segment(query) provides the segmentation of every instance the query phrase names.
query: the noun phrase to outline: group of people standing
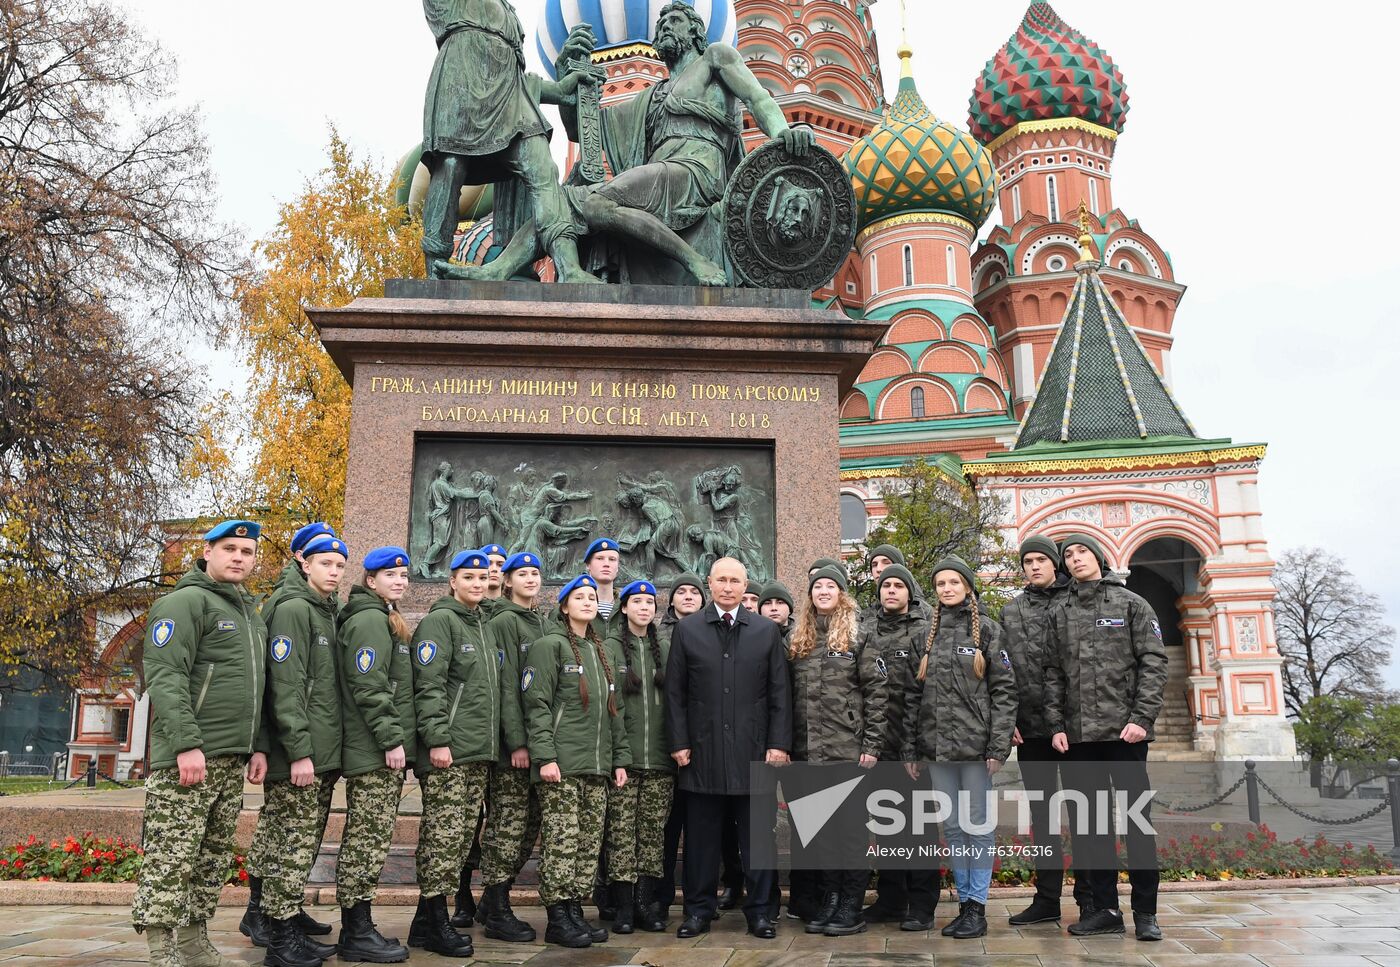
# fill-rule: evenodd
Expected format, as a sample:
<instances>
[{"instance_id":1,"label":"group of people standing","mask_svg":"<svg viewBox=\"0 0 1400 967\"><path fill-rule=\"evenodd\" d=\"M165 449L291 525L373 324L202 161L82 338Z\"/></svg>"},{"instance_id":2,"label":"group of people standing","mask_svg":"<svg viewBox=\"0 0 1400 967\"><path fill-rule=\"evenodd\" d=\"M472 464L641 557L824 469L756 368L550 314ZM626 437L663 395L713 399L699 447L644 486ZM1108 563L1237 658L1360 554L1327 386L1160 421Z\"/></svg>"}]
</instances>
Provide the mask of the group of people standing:
<instances>
[{"instance_id":1,"label":"group of people standing","mask_svg":"<svg viewBox=\"0 0 1400 967\"><path fill-rule=\"evenodd\" d=\"M374 963L401 963L416 946L447 956L472 957L471 922L503 942L534 942L535 930L512 910L510 889L540 840L539 893L548 913L544 941L575 949L607 940L610 931L584 914L588 893L615 933L664 930L675 898L678 843L684 837L682 938L707 933L718 908L724 843L733 842L744 886L729 882L727 907L742 901L749 934L772 939L781 907L776 871L753 863L754 843L773 834L774 794L755 785L751 764L905 762L909 775L972 805L943 823L960 910L942 934L962 939L985 935L993 833L976 832L992 777L1016 747L1026 787L1053 793L1064 763L1095 760L1104 788L1147 789L1146 754L1166 677L1166 657L1150 606L1115 579L1092 536L1032 537L1020 548L1027 584L994 621L982 611L972 568L954 556L934 566L932 602L892 546L869 552L877 600L861 610L840 560L814 561L799 603L781 583L752 584L739 560L719 559L707 575L677 578L663 614L656 586L644 579L616 588L620 548L610 537L591 542L580 573L544 608L539 554L490 545L454 555L447 589L412 630L399 611L413 564L403 547L378 547L362 557L363 577L342 600L341 583L351 552L327 524L309 524L293 535L293 558L260 605L243 587L256 561L259 524L230 520L208 531L202 559L149 611L143 663L152 712L143 869L132 913L160 967L235 967L208 940L207 925L225 877L246 778L266 791L248 860L250 899L241 927L275 967L315 967L331 956ZM870 865L832 870L794 857L786 915L829 937L859 933L872 921L930 930L942 880L940 869L880 871L875 903L865 907ZM423 797L415 864L420 897L405 945L376 929L371 907L393 835L407 767L415 771ZM347 806L335 872L342 927L337 941L300 907L341 777ZM1076 871L1077 935L1123 933L1115 866ZM1155 850L1150 835L1128 835L1136 936L1157 940ZM1062 867L1057 854L1037 875L1037 896L1012 924L1059 920ZM866 841L864 805L856 801L831 824L847 839ZM1045 802L1031 809L1034 842L1059 844ZM802 771L788 770L783 794L801 794ZM483 882L479 905L471 895L474 869Z\"/></svg>"}]
</instances>

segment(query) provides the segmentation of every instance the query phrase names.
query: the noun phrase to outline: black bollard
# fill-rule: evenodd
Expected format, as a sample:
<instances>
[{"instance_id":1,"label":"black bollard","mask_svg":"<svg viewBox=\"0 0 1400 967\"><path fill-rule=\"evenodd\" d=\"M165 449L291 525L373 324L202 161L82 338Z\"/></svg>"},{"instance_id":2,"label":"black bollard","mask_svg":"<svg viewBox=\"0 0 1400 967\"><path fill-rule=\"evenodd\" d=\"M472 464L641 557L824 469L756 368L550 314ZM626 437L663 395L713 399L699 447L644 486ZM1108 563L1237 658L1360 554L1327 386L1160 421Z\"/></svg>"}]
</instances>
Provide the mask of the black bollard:
<instances>
[{"instance_id":1,"label":"black bollard","mask_svg":"<svg viewBox=\"0 0 1400 967\"><path fill-rule=\"evenodd\" d=\"M1250 822L1258 826L1261 821L1258 780L1255 760L1245 760L1245 771L1248 817Z\"/></svg>"},{"instance_id":2,"label":"black bollard","mask_svg":"<svg viewBox=\"0 0 1400 967\"><path fill-rule=\"evenodd\" d=\"M89 760L86 775L86 784L87 788L96 788L97 784L97 762L95 758Z\"/></svg>"},{"instance_id":3,"label":"black bollard","mask_svg":"<svg viewBox=\"0 0 1400 967\"><path fill-rule=\"evenodd\" d=\"M1390 855L1393 862L1400 865L1400 760L1391 757L1387 763L1388 783L1393 846Z\"/></svg>"}]
</instances>

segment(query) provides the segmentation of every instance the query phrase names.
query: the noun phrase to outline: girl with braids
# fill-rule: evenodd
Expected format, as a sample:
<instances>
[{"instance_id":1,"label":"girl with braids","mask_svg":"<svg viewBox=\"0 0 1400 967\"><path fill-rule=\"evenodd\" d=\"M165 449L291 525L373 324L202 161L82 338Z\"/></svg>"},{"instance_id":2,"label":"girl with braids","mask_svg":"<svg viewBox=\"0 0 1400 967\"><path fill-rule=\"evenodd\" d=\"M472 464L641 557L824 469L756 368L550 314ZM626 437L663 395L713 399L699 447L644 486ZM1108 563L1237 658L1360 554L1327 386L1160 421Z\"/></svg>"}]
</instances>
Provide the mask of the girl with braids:
<instances>
[{"instance_id":1,"label":"girl with braids","mask_svg":"<svg viewBox=\"0 0 1400 967\"><path fill-rule=\"evenodd\" d=\"M632 934L634 922L651 933L665 930L655 890L663 873L663 843L655 833L666 825L674 790L675 764L669 754L665 731L664 682L670 642L662 643L654 620L656 613L656 587L645 579L627 584L619 598L623 621L617 625L608 644L623 657L619 670L630 753L629 783L608 791L607 820L607 863L615 910L614 933Z\"/></svg>"},{"instance_id":2,"label":"girl with braids","mask_svg":"<svg viewBox=\"0 0 1400 967\"><path fill-rule=\"evenodd\" d=\"M379 934L371 918L371 906L389 849L403 783L408 749L414 745L416 731L413 698L413 660L410 644L412 634L397 607L408 587L411 562L406 549L390 546L373 549L363 558L364 576L337 615L341 657L338 668L342 710L342 770L345 777L346 818L335 876L342 923L338 949L343 956L383 964L408 960L409 950Z\"/></svg>"},{"instance_id":3,"label":"girl with braids","mask_svg":"<svg viewBox=\"0 0 1400 967\"><path fill-rule=\"evenodd\" d=\"M934 568L935 605L929 632L921 648L909 655L913 671L905 691L903 757L911 777L918 779L921 762L929 762L933 788L950 799L951 811L943 830L953 854L952 866L961 912L941 933L964 940L987 934L985 911L992 871L994 832L970 832L985 824L992 777L1010 755L1018 701L1010 657L1001 646L1001 629L995 621L981 614L971 568L956 556L941 560ZM919 871L917 875L936 876L934 872Z\"/></svg>"},{"instance_id":4,"label":"girl with braids","mask_svg":"<svg viewBox=\"0 0 1400 967\"><path fill-rule=\"evenodd\" d=\"M858 605L849 593L845 569L826 565L809 574L809 588L787 648L792 681L793 761L845 764L845 770L819 770L854 774L875 764L885 744L887 668L877 648L867 646L858 629ZM807 914L806 933L845 936L865 931L867 925L861 915L871 870L866 862L855 868L834 869L822 858L834 849L841 855L862 854L866 834L863 798L852 796L826 826L844 837L842 843L820 842L810 852L793 843L793 911ZM848 775L814 775L824 787ZM789 801L805 794L808 790L784 788Z\"/></svg>"},{"instance_id":5,"label":"girl with braids","mask_svg":"<svg viewBox=\"0 0 1400 967\"><path fill-rule=\"evenodd\" d=\"M607 940L608 931L584 919L581 900L593 886L602 840L609 778L616 787L625 788L630 757L623 704L617 696L616 670L625 664L613 648L599 638L592 622L597 615L597 583L589 575L579 575L563 587L558 595L559 619L557 627L530 647L520 680L528 731L528 746L541 803L542 819L540 893L548 914L545 942L568 947L584 947Z\"/></svg>"}]
</instances>

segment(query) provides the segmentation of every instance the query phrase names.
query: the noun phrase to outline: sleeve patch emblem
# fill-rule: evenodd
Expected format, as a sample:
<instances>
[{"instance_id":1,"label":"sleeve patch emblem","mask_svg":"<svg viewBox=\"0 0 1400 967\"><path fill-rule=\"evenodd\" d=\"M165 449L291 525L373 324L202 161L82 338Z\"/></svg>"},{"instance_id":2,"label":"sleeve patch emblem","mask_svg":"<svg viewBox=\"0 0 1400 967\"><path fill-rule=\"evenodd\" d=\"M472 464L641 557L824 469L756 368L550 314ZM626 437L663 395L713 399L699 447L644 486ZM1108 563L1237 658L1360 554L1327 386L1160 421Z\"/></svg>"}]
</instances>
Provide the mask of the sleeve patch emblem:
<instances>
[{"instance_id":1,"label":"sleeve patch emblem","mask_svg":"<svg viewBox=\"0 0 1400 967\"><path fill-rule=\"evenodd\" d=\"M152 644L158 648L162 648L169 643L173 636L175 628L175 622L171 619L161 619L152 626L151 635Z\"/></svg>"},{"instance_id":2,"label":"sleeve patch emblem","mask_svg":"<svg viewBox=\"0 0 1400 967\"><path fill-rule=\"evenodd\" d=\"M505 653L503 649L497 649L498 664L498 668L503 668L504 662Z\"/></svg>"},{"instance_id":3,"label":"sleeve patch emblem","mask_svg":"<svg viewBox=\"0 0 1400 967\"><path fill-rule=\"evenodd\" d=\"M1154 633L1160 641L1162 638L1162 632L1158 621L1152 619L1151 623Z\"/></svg>"},{"instance_id":4,"label":"sleeve patch emblem","mask_svg":"<svg viewBox=\"0 0 1400 967\"><path fill-rule=\"evenodd\" d=\"M521 682L521 692L528 691L535 678L536 672L532 666L527 666L523 672Z\"/></svg>"},{"instance_id":5,"label":"sleeve patch emblem","mask_svg":"<svg viewBox=\"0 0 1400 967\"><path fill-rule=\"evenodd\" d=\"M272 640L270 647L270 653L273 660L279 663L285 662L292 652L292 641L286 636L278 636Z\"/></svg>"},{"instance_id":6,"label":"sleeve patch emblem","mask_svg":"<svg viewBox=\"0 0 1400 967\"><path fill-rule=\"evenodd\" d=\"M883 657L878 657L876 660L876 669L881 678L888 678L888 669L885 661Z\"/></svg>"},{"instance_id":7,"label":"sleeve patch emblem","mask_svg":"<svg viewBox=\"0 0 1400 967\"><path fill-rule=\"evenodd\" d=\"M437 653L438 647L436 643L426 639L417 646L417 657L420 665L427 666L433 661Z\"/></svg>"},{"instance_id":8,"label":"sleeve patch emblem","mask_svg":"<svg viewBox=\"0 0 1400 967\"><path fill-rule=\"evenodd\" d=\"M1000 661L1004 668L1010 670L1012 667L1012 663L1008 653L1006 650L1002 649L999 653Z\"/></svg>"},{"instance_id":9,"label":"sleeve patch emblem","mask_svg":"<svg viewBox=\"0 0 1400 967\"><path fill-rule=\"evenodd\" d=\"M376 656L375 649L368 647L363 647L356 652L355 659L356 667L361 674L365 674L372 670Z\"/></svg>"}]
</instances>

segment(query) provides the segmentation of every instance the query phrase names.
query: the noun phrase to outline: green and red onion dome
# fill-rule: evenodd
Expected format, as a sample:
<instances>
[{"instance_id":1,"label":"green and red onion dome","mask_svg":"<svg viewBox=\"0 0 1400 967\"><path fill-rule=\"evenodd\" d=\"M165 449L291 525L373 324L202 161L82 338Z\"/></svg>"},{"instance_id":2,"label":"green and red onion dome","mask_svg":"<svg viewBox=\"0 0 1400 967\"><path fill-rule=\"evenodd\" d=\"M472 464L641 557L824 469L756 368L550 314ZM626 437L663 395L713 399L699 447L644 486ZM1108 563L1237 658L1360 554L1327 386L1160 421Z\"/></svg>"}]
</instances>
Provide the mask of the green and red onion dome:
<instances>
[{"instance_id":1,"label":"green and red onion dome","mask_svg":"<svg viewBox=\"0 0 1400 967\"><path fill-rule=\"evenodd\" d=\"M1018 30L986 65L977 80L970 100L969 129L984 145L1022 122L1075 118L1121 133L1128 108L1128 97L1122 74L1109 55L1082 33L1066 24L1047 2L1031 3Z\"/></svg>"}]
</instances>

